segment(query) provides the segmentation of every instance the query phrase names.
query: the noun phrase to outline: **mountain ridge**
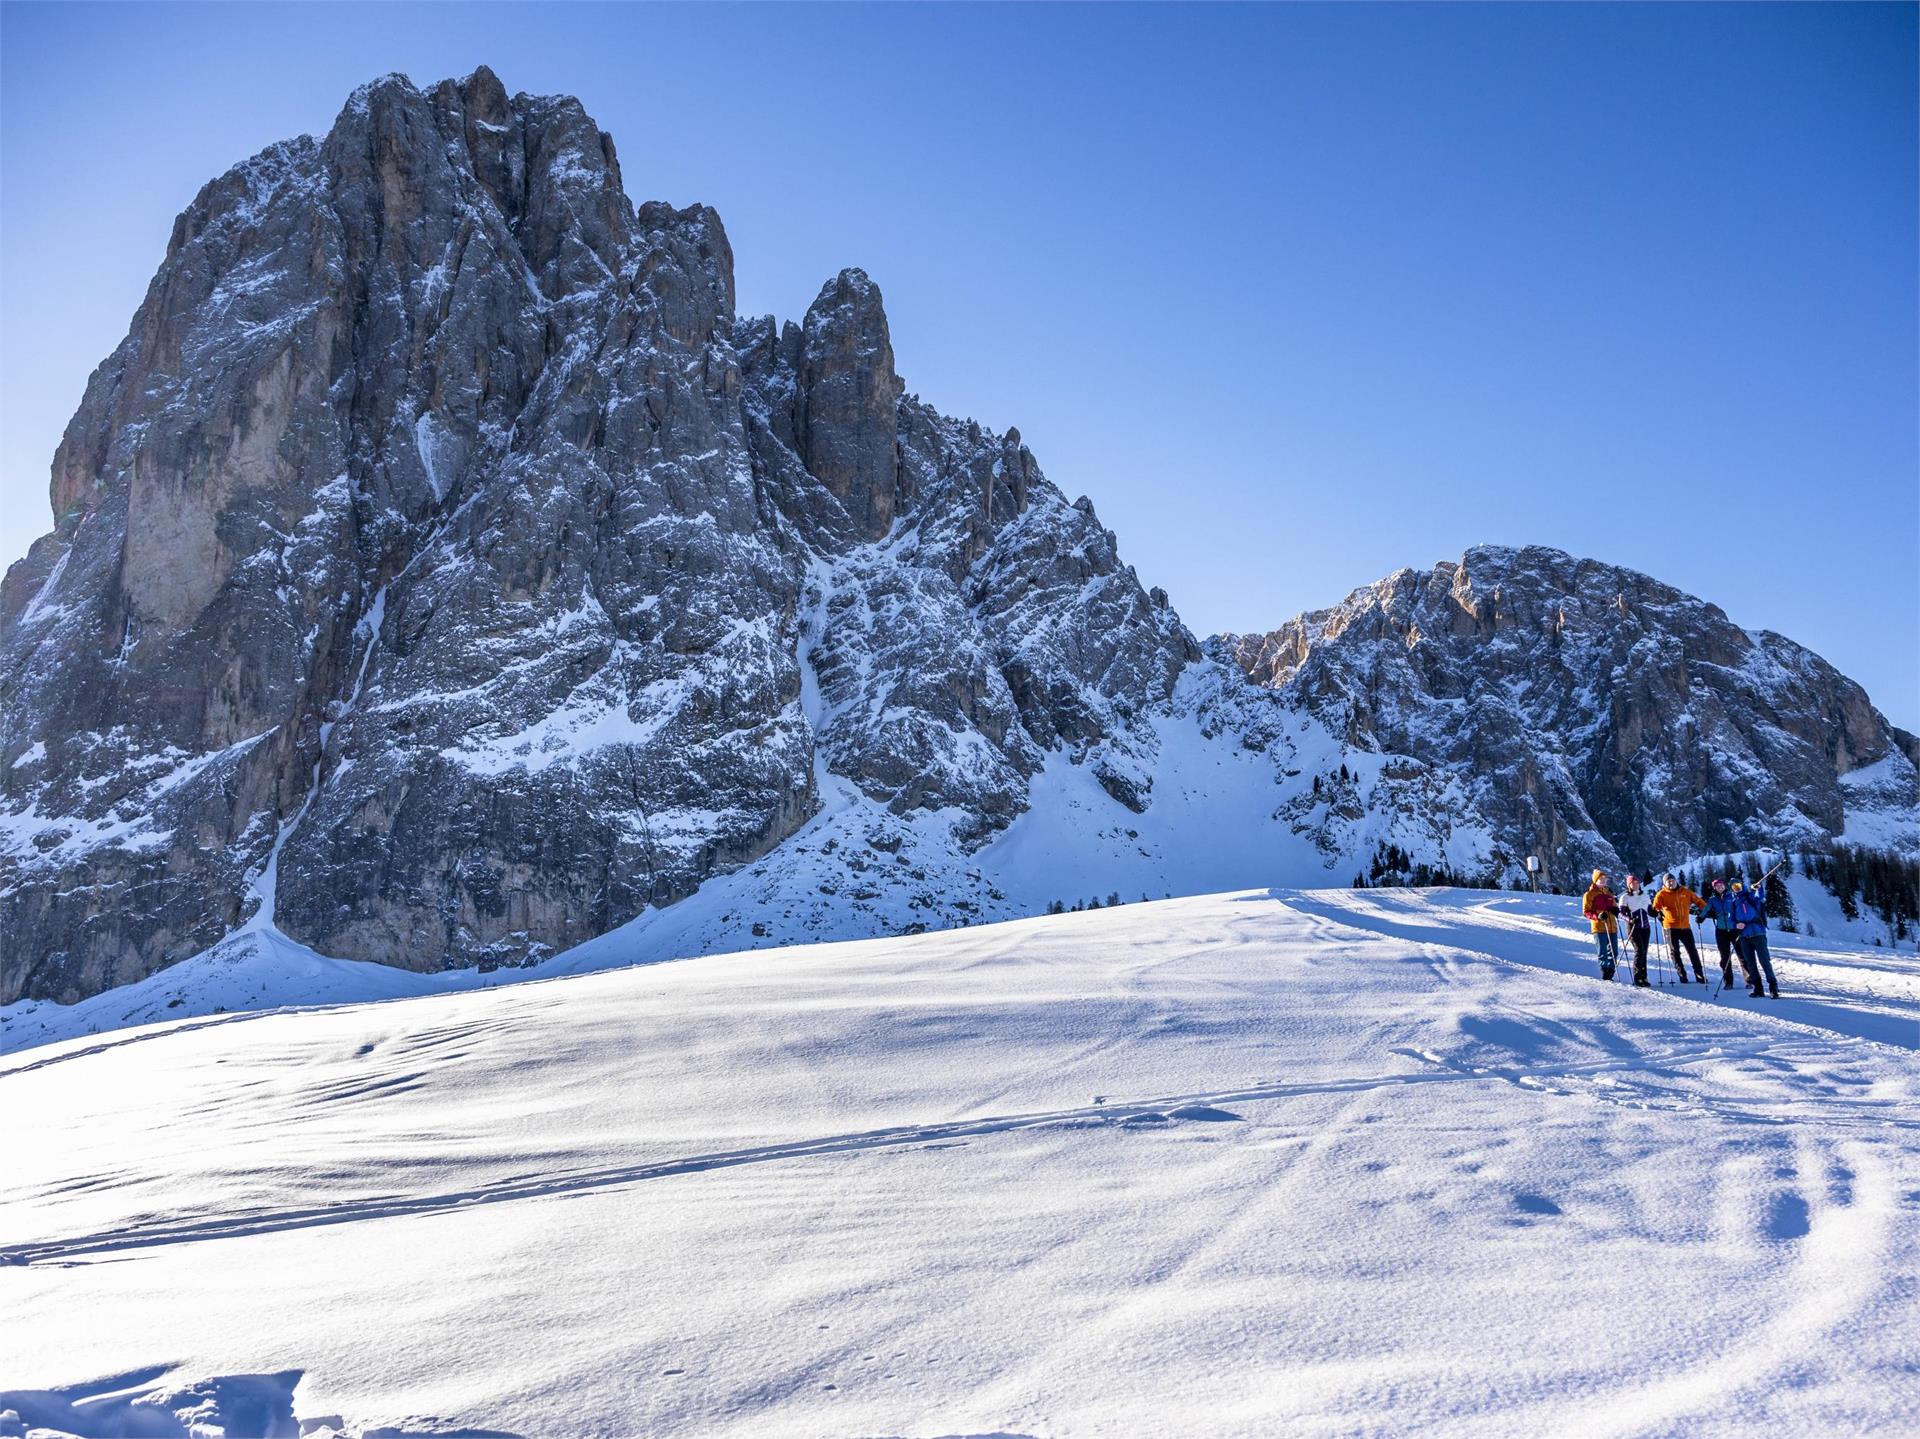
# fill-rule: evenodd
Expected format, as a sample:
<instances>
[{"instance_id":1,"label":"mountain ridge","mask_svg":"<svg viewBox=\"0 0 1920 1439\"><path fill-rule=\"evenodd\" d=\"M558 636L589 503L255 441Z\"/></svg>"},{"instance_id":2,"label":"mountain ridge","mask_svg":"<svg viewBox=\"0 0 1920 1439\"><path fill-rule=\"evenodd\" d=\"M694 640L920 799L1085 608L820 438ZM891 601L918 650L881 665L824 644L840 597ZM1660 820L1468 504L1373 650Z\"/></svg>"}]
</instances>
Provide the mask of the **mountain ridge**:
<instances>
[{"instance_id":1,"label":"mountain ridge","mask_svg":"<svg viewBox=\"0 0 1920 1439\"><path fill-rule=\"evenodd\" d=\"M1144 587L1086 497L1069 503L1019 437L941 415L898 376L880 288L858 268L831 277L799 323L736 313L730 242L712 208L629 201L613 142L572 97L511 96L485 67L423 89L392 75L356 89L327 135L278 143L205 185L182 216L126 339L95 372L53 462L54 526L0 584L0 1002L93 995L213 948L237 953L278 931L321 953L419 969L537 963L727 879L739 903L687 940L709 948L1009 918L1082 893L1207 891L1274 873L1332 883L1383 842L1489 881L1515 878L1527 844L1570 871L1638 832L1568 779L1546 804L1514 807L1473 779L1476 741L1389 724L1352 704L1364 665L1327 640L1284 676L1233 637L1200 644L1161 590ZM1847 796L1783 750L1779 805L1707 817L1734 838L1805 800L1806 833L1845 831ZM1899 838L1914 807L1911 737L1890 747L1859 717L1850 751L1890 767L1868 797ZM1508 759L1570 763L1562 735L1498 734ZM1405 673L1397 682L1411 712L1432 706L1459 674ZM1784 728L1813 734L1822 719L1801 706Z\"/></svg>"},{"instance_id":2,"label":"mountain ridge","mask_svg":"<svg viewBox=\"0 0 1920 1439\"><path fill-rule=\"evenodd\" d=\"M1909 811L1904 849L1920 843L1912 775L1920 740L1888 722L1858 686L1812 652L1775 632L1737 628L1719 607L1642 574L1547 547L1487 545L1423 571L1407 567L1264 635L1216 637L1252 681L1291 694L1338 731L1461 770L1493 767L1520 778L1505 797L1484 792L1481 801L1527 853L1585 850L1597 862L1618 864L1622 847L1663 866L1685 855L1812 843L1848 828L1844 776L1890 761L1902 771L1895 802ZM1569 732L1569 712L1590 722L1590 733Z\"/></svg>"}]
</instances>

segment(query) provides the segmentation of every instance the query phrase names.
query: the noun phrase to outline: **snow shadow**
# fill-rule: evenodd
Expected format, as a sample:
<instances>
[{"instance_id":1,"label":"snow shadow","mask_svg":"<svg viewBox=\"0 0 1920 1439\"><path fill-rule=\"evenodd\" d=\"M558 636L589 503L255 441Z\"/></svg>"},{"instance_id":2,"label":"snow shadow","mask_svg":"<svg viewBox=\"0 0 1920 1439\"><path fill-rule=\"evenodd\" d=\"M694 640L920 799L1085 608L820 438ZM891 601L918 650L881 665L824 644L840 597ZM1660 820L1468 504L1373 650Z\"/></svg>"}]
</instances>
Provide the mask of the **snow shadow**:
<instances>
[{"instance_id":1,"label":"snow shadow","mask_svg":"<svg viewBox=\"0 0 1920 1439\"><path fill-rule=\"evenodd\" d=\"M173 1367L162 1364L78 1385L49 1390L0 1391L0 1436L18 1436L34 1431L65 1439L188 1439L215 1433L271 1439L298 1439L303 1429L294 1416L292 1394L304 1371L214 1377L170 1387L154 1383Z\"/></svg>"},{"instance_id":2,"label":"snow shadow","mask_svg":"<svg viewBox=\"0 0 1920 1439\"><path fill-rule=\"evenodd\" d=\"M1344 1093L1395 1086L1482 1082L1483 1076L1453 1069L1430 1069L1316 1083L1259 1085L1049 1111L1037 1111L830 1135L780 1144L583 1171L530 1175L477 1188L414 1196L360 1200L239 1215L170 1220L0 1248L0 1266L61 1262L79 1256L409 1215L419 1215L535 1197L576 1193L725 1168L876 1149L946 1147L949 1141L1036 1128L1147 1130L1196 1123L1233 1123L1243 1118L1226 1105L1315 1094Z\"/></svg>"},{"instance_id":3,"label":"snow shadow","mask_svg":"<svg viewBox=\"0 0 1920 1439\"><path fill-rule=\"evenodd\" d=\"M234 1439L523 1439L507 1431L443 1425L431 1419L412 1421L406 1426L357 1427L337 1415L296 1418L293 1394L305 1371L219 1376L173 1384L158 1383L175 1366L158 1364L73 1386L46 1390L0 1391L0 1439L144 1439L200 1439L215 1434Z\"/></svg>"},{"instance_id":4,"label":"snow shadow","mask_svg":"<svg viewBox=\"0 0 1920 1439\"><path fill-rule=\"evenodd\" d=\"M1784 1242L1806 1237L1811 1231L1811 1213L1808 1201L1798 1194L1783 1193L1775 1196L1770 1205L1765 1225L1766 1232L1771 1239Z\"/></svg>"}]
</instances>

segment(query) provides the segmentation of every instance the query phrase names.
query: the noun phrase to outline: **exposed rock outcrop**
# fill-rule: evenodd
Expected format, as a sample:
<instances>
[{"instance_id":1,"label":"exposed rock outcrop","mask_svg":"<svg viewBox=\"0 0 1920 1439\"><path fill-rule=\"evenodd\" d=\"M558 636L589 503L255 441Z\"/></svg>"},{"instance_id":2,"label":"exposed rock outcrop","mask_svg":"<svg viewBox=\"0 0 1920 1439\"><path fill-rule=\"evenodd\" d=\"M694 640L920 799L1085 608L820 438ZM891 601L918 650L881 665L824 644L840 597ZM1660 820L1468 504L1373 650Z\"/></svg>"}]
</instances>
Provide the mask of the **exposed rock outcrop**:
<instances>
[{"instance_id":1,"label":"exposed rock outcrop","mask_svg":"<svg viewBox=\"0 0 1920 1439\"><path fill-rule=\"evenodd\" d=\"M1887 723L1859 687L1811 652L1776 634L1739 629L1720 609L1640 574L1544 548L1481 547L1426 571L1404 570L1267 634L1223 637L1220 648L1256 683L1279 690L1356 746L1419 758L1466 778L1477 806L1509 853L1542 855L1552 877L1569 884L1593 863L1662 867L1689 855L1818 841L1844 831L1850 806L1908 824L1920 801L1914 780L1915 738ZM1882 766L1872 795L1848 780Z\"/></svg>"},{"instance_id":2,"label":"exposed rock outcrop","mask_svg":"<svg viewBox=\"0 0 1920 1439\"><path fill-rule=\"evenodd\" d=\"M856 269L829 280L799 328L735 316L731 249L712 210L627 202L612 142L574 100L512 96L484 69L424 91L393 75L357 91L326 137L278 145L207 186L186 211L127 339L94 376L54 464L55 530L9 573L0 606L0 784L10 843L0 895L0 996L74 997L150 973L260 914L325 952L413 966L521 961L576 943L774 848L817 809L816 762L825 760L894 807L955 807L980 839L1018 812L1044 748L1125 746L1124 717L1165 695L1192 640L1119 563L1109 535L1047 485L1023 446L902 398L879 287ZM1093 590L1087 607L1051 615L1068 590ZM817 669L821 702L810 716L801 698Z\"/></svg>"}]
</instances>

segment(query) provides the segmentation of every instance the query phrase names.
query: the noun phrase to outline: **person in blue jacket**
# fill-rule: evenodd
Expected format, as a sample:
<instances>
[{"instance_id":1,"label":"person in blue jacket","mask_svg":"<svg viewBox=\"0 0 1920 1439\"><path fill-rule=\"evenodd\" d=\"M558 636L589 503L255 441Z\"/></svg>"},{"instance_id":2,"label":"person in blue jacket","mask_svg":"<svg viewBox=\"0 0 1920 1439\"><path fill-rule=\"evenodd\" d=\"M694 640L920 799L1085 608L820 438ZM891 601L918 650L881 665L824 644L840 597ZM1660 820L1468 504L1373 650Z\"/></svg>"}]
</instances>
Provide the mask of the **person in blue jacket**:
<instances>
[{"instance_id":1,"label":"person in blue jacket","mask_svg":"<svg viewBox=\"0 0 1920 1439\"><path fill-rule=\"evenodd\" d=\"M1710 893L1704 902L1704 914L1713 921L1724 988L1733 987L1733 959L1736 935L1732 913L1733 901L1724 880L1716 878L1711 882ZM1746 969L1746 960L1742 957L1742 968Z\"/></svg>"},{"instance_id":2,"label":"person in blue jacket","mask_svg":"<svg viewBox=\"0 0 1920 1439\"><path fill-rule=\"evenodd\" d=\"M1771 962L1768 945L1764 895L1764 878L1743 889L1737 880L1733 887L1732 915L1736 937L1735 941L1749 985L1749 997L1762 997L1761 974L1765 976L1766 986L1772 998L1779 999L1779 991Z\"/></svg>"}]
</instances>

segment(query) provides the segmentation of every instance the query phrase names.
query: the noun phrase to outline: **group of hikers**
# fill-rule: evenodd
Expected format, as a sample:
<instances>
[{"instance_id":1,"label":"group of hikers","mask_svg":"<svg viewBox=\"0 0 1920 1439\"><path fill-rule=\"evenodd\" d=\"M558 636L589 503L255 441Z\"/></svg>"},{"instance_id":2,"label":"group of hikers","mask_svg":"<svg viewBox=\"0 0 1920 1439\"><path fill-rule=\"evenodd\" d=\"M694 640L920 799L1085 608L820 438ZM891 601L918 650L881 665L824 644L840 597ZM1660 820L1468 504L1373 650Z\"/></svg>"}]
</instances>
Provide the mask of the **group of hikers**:
<instances>
[{"instance_id":1,"label":"group of hikers","mask_svg":"<svg viewBox=\"0 0 1920 1439\"><path fill-rule=\"evenodd\" d=\"M1595 869L1582 908L1596 939L1602 980L1613 981L1620 958L1619 930L1623 922L1633 950L1633 985L1648 987L1647 956L1655 916L1663 923L1673 968L1682 984L1690 982L1682 951L1691 959L1694 980L1704 985L1707 980L1692 930L1692 916L1698 912L1713 921L1724 988L1733 987L1733 958L1738 957L1750 997L1780 997L1768 945L1764 878L1750 885L1714 878L1705 898L1665 874L1659 891L1649 896L1637 875L1627 874L1624 891L1616 896L1603 869Z\"/></svg>"}]
</instances>

